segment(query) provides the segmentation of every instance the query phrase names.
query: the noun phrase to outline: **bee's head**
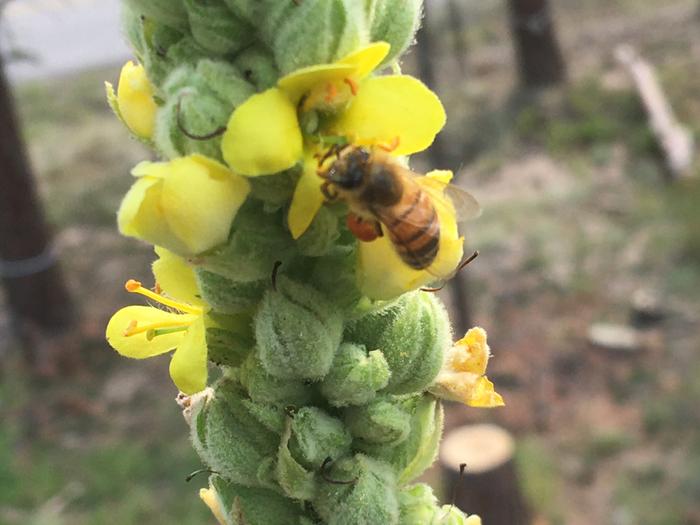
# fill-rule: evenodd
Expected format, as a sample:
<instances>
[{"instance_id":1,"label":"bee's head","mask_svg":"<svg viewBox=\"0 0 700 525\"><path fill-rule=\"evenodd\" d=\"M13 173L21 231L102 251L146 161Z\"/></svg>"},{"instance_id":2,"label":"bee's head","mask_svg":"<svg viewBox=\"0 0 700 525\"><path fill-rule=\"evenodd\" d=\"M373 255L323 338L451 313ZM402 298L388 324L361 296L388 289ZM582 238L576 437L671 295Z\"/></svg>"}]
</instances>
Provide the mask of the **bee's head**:
<instances>
[{"instance_id":1,"label":"bee's head","mask_svg":"<svg viewBox=\"0 0 700 525\"><path fill-rule=\"evenodd\" d=\"M351 147L341 153L328 170L327 175L328 180L339 187L346 190L352 190L361 186L365 178L366 168L371 156L370 151L365 148L359 147Z\"/></svg>"}]
</instances>

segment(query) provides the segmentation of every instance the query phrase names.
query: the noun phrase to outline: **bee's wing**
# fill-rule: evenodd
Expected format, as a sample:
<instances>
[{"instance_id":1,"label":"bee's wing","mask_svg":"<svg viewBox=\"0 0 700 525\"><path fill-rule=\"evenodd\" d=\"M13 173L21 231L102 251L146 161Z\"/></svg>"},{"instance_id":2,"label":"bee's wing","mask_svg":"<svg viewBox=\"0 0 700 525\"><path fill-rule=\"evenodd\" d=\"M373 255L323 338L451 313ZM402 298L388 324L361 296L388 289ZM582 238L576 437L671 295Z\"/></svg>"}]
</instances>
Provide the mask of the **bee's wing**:
<instances>
[{"instance_id":1,"label":"bee's wing","mask_svg":"<svg viewBox=\"0 0 700 525\"><path fill-rule=\"evenodd\" d=\"M480 216L482 212L482 208L474 196L470 193L452 184L446 184L434 178L426 176L414 176L413 180L417 182L431 197L435 206L440 207L449 207L450 202L454 208L458 224L459 223L474 219Z\"/></svg>"}]
</instances>

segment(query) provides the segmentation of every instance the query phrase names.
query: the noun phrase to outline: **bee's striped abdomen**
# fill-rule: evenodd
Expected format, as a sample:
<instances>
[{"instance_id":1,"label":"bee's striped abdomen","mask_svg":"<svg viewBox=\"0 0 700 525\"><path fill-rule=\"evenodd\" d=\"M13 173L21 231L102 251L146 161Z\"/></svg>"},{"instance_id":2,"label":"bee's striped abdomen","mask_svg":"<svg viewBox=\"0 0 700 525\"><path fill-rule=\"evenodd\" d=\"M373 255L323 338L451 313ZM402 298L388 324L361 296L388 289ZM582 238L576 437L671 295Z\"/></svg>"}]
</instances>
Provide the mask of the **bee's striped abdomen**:
<instances>
[{"instance_id":1,"label":"bee's striped abdomen","mask_svg":"<svg viewBox=\"0 0 700 525\"><path fill-rule=\"evenodd\" d=\"M402 260L410 267L419 270L427 268L436 258L439 246L440 232L439 220L434 206L429 196L419 187L415 187L415 191L408 195L397 205L392 208L390 216L384 213L380 220L386 226L389 236Z\"/></svg>"}]
</instances>

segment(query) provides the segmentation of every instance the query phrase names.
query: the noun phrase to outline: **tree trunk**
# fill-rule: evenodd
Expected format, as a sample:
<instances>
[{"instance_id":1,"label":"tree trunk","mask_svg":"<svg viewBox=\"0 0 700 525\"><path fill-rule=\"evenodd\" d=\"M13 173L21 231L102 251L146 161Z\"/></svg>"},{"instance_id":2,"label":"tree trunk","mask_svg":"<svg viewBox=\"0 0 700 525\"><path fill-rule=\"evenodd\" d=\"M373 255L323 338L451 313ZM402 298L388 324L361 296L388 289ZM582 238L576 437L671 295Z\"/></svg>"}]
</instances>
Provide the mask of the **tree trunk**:
<instances>
[{"instance_id":1,"label":"tree trunk","mask_svg":"<svg viewBox=\"0 0 700 525\"><path fill-rule=\"evenodd\" d=\"M51 247L50 236L41 211L13 104L11 92L0 56L0 153L0 274L13 326L20 340L26 348L26 357L31 366L43 366L37 361L46 360L48 356L36 355L42 351L37 343L39 338L60 332L66 328L72 317L71 304Z\"/></svg>"},{"instance_id":2,"label":"tree trunk","mask_svg":"<svg viewBox=\"0 0 700 525\"><path fill-rule=\"evenodd\" d=\"M430 2L425 2L424 11L423 25L418 36L417 57L419 74L424 83L437 92L437 79L434 64L437 56L430 28L431 16ZM462 335L471 327L471 312L469 300L467 276L464 272L458 272L449 283L449 290L452 297L453 308L452 317L455 333ZM447 163L445 152L444 140L445 134L436 136L435 141L427 152L432 169L445 168Z\"/></svg>"},{"instance_id":3,"label":"tree trunk","mask_svg":"<svg viewBox=\"0 0 700 525\"><path fill-rule=\"evenodd\" d=\"M440 460L447 494L451 494L455 505L468 514L478 514L485 525L530 525L531 515L520 489L514 459L514 442L510 434L495 425L481 424L460 427L449 432L444 439L440 454Z\"/></svg>"},{"instance_id":4,"label":"tree trunk","mask_svg":"<svg viewBox=\"0 0 700 525\"><path fill-rule=\"evenodd\" d=\"M564 61L558 44L548 1L544 0L509 0L510 18L521 82L526 87L545 87L562 82L566 75Z\"/></svg>"}]
</instances>

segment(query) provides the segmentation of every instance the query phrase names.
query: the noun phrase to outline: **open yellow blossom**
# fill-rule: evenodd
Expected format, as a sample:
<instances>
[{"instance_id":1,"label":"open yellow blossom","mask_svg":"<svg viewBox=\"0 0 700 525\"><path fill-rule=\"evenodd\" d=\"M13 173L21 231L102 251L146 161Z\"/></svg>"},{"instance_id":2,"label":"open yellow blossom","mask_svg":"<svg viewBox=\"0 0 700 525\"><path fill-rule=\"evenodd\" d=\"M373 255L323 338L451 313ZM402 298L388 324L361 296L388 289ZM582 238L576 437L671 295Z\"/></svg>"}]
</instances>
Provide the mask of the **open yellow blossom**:
<instances>
[{"instance_id":1,"label":"open yellow blossom","mask_svg":"<svg viewBox=\"0 0 700 525\"><path fill-rule=\"evenodd\" d=\"M490 353L490 349L487 343L487 334L482 328L476 327L469 330L464 337L455 344L447 353L445 363L430 391L435 395L441 398L461 402L474 407L496 407L505 405L502 397L495 392L493 383L489 381L485 375Z\"/></svg>"},{"instance_id":2,"label":"open yellow blossom","mask_svg":"<svg viewBox=\"0 0 700 525\"><path fill-rule=\"evenodd\" d=\"M234 174L225 166L202 155L195 154L166 162L141 162L131 172L138 179L125 196L118 213L118 224L122 234L138 238L167 249L179 255L188 256L199 254L227 241L234 218L250 191L250 184L245 178Z\"/></svg>"},{"instance_id":3,"label":"open yellow blossom","mask_svg":"<svg viewBox=\"0 0 700 525\"><path fill-rule=\"evenodd\" d=\"M436 95L417 79L404 75L370 76L389 52L389 44L377 41L332 64L322 64L301 69L280 79L277 86L250 98L233 112L222 140L222 150L225 161L235 172L250 177L277 173L301 163L304 167L289 209L288 222L293 238L301 237L324 202L320 187L323 181L318 175L318 154L328 147L327 138L364 146L396 144L393 154L398 156L412 154L428 147L445 122L444 108Z\"/></svg>"},{"instance_id":4,"label":"open yellow blossom","mask_svg":"<svg viewBox=\"0 0 700 525\"><path fill-rule=\"evenodd\" d=\"M154 131L157 105L153 97L154 89L147 77L144 66L128 61L122 68L116 93L111 83L105 82L107 97L109 103L116 115L120 118L133 134L142 139L147 141L151 139Z\"/></svg>"},{"instance_id":5,"label":"open yellow blossom","mask_svg":"<svg viewBox=\"0 0 700 525\"><path fill-rule=\"evenodd\" d=\"M464 239L459 234L455 209L449 198L433 199L440 226L440 238L437 256L428 268L421 270L415 270L403 262L386 234L370 242L360 242L358 248L357 278L360 289L364 295L373 299L391 299L407 291L413 290L440 279L449 278L462 259ZM440 194L452 178L452 172L445 170L435 170L416 180L428 191L436 196Z\"/></svg>"},{"instance_id":6,"label":"open yellow blossom","mask_svg":"<svg viewBox=\"0 0 700 525\"><path fill-rule=\"evenodd\" d=\"M129 280L125 286L128 292L142 295L170 309L168 311L150 306L128 306L117 311L110 320L106 329L106 337L110 345L120 354L131 358L142 359L159 355L175 350L170 365L170 374L177 387L186 394L193 394L205 389L207 380L207 355L205 313L204 306L177 301L170 295L171 289L165 284L177 281L182 274L184 261L178 261L174 255L163 252L165 256L164 263L153 267L159 293L146 289L137 281Z\"/></svg>"}]
</instances>

